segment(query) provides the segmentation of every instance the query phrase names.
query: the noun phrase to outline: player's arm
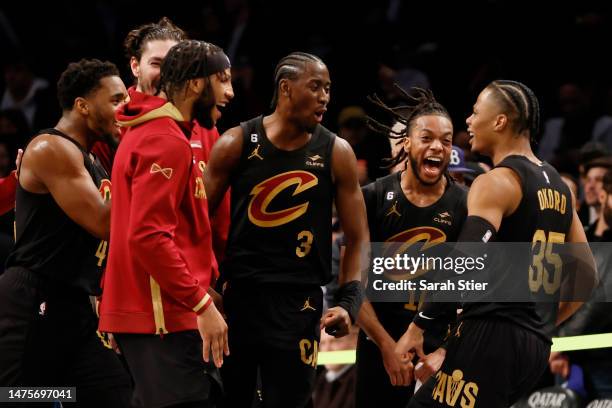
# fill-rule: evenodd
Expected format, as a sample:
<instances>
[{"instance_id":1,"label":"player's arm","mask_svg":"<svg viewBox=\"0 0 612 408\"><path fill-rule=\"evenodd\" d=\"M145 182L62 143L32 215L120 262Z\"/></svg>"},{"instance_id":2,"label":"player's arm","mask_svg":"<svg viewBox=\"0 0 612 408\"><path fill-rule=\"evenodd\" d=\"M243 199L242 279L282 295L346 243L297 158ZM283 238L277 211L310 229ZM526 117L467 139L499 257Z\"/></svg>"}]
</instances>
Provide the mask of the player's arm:
<instances>
[{"instance_id":1,"label":"player's arm","mask_svg":"<svg viewBox=\"0 0 612 408\"><path fill-rule=\"evenodd\" d=\"M339 287L336 297L338 306L328 310L321 320L321 325L329 329L337 337L348 334L351 324L357 317L362 300L361 275L368 263L367 257L369 248L367 240L369 235L364 200L358 183L356 158L349 144L343 139L336 137L332 153L332 172L335 188L335 202L340 222L345 235L346 248L339 274Z\"/></svg>"},{"instance_id":2,"label":"player's arm","mask_svg":"<svg viewBox=\"0 0 612 408\"><path fill-rule=\"evenodd\" d=\"M586 299L597 285L597 274L595 261L587 241L585 233L577 213L574 208L572 222L566 240L571 246L572 258L576 263L576 287L572 287L566 288L562 283L561 291L563 299L569 299L573 298L582 299ZM556 324L559 325L571 316L583 305L584 301L560 301Z\"/></svg>"},{"instance_id":3,"label":"player's arm","mask_svg":"<svg viewBox=\"0 0 612 408\"><path fill-rule=\"evenodd\" d=\"M187 189L196 188L190 184L190 171L192 163L192 154L190 146L185 141L162 134L149 136L132 152L134 165L131 171L131 181L132 208L124 209L132 213L126 233L130 237L129 244L135 262L151 275L165 293L195 312L200 333L203 339L203 357L207 362L211 347L215 363L219 368L223 362L222 353L229 354L227 343L227 326L215 307L207 290L191 273L179 251L174 238L178 224L179 207ZM156 167L160 171L151 171Z\"/></svg>"},{"instance_id":4,"label":"player's arm","mask_svg":"<svg viewBox=\"0 0 612 408\"><path fill-rule=\"evenodd\" d=\"M217 141L214 145L210 154L210 157L204 172L205 189L207 196L210 216L214 216L216 210L223 199L226 192L230 184L231 176L233 172L239 164L242 151L242 129L239 127L235 127L225 132Z\"/></svg>"},{"instance_id":5,"label":"player's arm","mask_svg":"<svg viewBox=\"0 0 612 408\"><path fill-rule=\"evenodd\" d=\"M519 205L522 198L521 185L518 176L513 170L506 168L497 168L476 178L469 191L467 200L468 216L462 227L458 240L460 242L484 242L493 241L503 218L513 213ZM413 350L422 358L426 358L423 349L423 333L427 328L436 324L441 317L447 315L448 303L426 301L406 332L398 342L396 349L397 354L404 354ZM500 201L499 197L506 197Z\"/></svg>"},{"instance_id":6,"label":"player's arm","mask_svg":"<svg viewBox=\"0 0 612 408\"><path fill-rule=\"evenodd\" d=\"M23 157L20 175L20 183L25 189L34 193L50 193L61 209L76 223L93 235L99 238L108 240L110 227L110 202L105 202L91 176L85 168L81 151L69 141L51 135L40 135L31 142Z\"/></svg>"},{"instance_id":7,"label":"player's arm","mask_svg":"<svg viewBox=\"0 0 612 408\"><path fill-rule=\"evenodd\" d=\"M367 335L378 347L381 352L384 367L389 377L391 384L395 386L408 386L412 381L412 364L409 362L404 362L395 352L396 343L379 321L371 304L366 298L362 304L359 314L358 321L360 328L364 330Z\"/></svg>"}]
</instances>

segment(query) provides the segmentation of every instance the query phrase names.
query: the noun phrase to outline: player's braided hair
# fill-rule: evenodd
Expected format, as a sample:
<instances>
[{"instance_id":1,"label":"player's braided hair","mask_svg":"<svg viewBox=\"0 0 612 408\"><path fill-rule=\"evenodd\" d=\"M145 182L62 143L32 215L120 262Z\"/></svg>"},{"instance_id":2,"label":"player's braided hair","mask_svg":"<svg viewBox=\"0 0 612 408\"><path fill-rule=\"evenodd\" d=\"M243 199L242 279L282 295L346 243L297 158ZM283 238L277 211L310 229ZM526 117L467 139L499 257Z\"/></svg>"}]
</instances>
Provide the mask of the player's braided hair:
<instances>
[{"instance_id":1,"label":"player's braided hair","mask_svg":"<svg viewBox=\"0 0 612 408\"><path fill-rule=\"evenodd\" d=\"M540 119L539 102L532 90L522 83L517 81L503 80L497 80L490 83L487 88L493 90L503 109L509 116L512 129L519 134L526 134L532 141L536 138L540 130Z\"/></svg>"},{"instance_id":2,"label":"player's braided hair","mask_svg":"<svg viewBox=\"0 0 612 408\"><path fill-rule=\"evenodd\" d=\"M74 104L75 99L79 97L85 97L96 90L101 86L100 79L111 76L119 76L119 72L117 68L113 63L96 59L83 59L77 62L70 63L67 68L61 75L57 84L57 95L62 110L71 110Z\"/></svg>"},{"instance_id":3,"label":"player's braided hair","mask_svg":"<svg viewBox=\"0 0 612 408\"><path fill-rule=\"evenodd\" d=\"M368 98L371 102L391 115L393 123L398 122L405 126L400 130L393 130L391 127L380 122L370 116L367 117L368 126L375 132L383 134L393 140L399 140L395 143L402 143L402 140L409 135L415 120L422 116L431 115L436 115L445 117L451 119L449 114L445 107L440 104L435 98L431 90L414 87L409 94L398 85L393 85L400 91L401 99L407 103L396 107L390 107L383 102L376 94ZM391 168L407 159L407 154L404 149L401 149L394 157L385 159L384 158L385 168Z\"/></svg>"},{"instance_id":4,"label":"player's braided hair","mask_svg":"<svg viewBox=\"0 0 612 408\"><path fill-rule=\"evenodd\" d=\"M195 40L185 40L171 48L163 62L161 67L159 88L158 92L164 91L169 101L173 103L177 92L183 89L187 81L201 76L201 73L205 72L208 57L218 52L223 52L221 48L213 44ZM209 98L214 98L210 81L206 77L207 85L207 94Z\"/></svg>"},{"instance_id":5,"label":"player's braided hair","mask_svg":"<svg viewBox=\"0 0 612 408\"><path fill-rule=\"evenodd\" d=\"M296 80L303 72L307 63L312 62L324 64L320 58L312 54L301 52L293 52L280 60L275 69L274 76L274 82L275 86L271 104L271 108L275 110L278 100L278 92L280 81L285 78L292 80Z\"/></svg>"},{"instance_id":6,"label":"player's braided hair","mask_svg":"<svg viewBox=\"0 0 612 408\"><path fill-rule=\"evenodd\" d=\"M142 25L135 29L129 32L124 42L124 49L128 61L133 57L139 61L141 57L145 47L148 42L158 40L174 40L178 42L188 39L186 33L175 25L168 17L163 17L156 23L151 23Z\"/></svg>"}]
</instances>

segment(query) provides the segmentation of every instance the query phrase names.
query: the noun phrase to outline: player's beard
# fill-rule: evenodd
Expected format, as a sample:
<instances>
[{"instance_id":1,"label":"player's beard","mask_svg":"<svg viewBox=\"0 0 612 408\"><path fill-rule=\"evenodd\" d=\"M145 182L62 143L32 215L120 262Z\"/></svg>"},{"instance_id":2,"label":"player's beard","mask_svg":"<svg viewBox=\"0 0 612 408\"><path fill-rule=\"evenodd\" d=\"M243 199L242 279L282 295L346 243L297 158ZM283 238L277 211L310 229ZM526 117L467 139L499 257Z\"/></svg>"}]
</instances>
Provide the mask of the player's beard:
<instances>
[{"instance_id":1,"label":"player's beard","mask_svg":"<svg viewBox=\"0 0 612 408\"><path fill-rule=\"evenodd\" d=\"M432 186L438 183L442 178L446 172L448 164L440 168L440 174L436 180L432 182L425 181L421 178L419 170L419 164L417 159L408 151L408 161L413 173L419 182L427 186Z\"/></svg>"},{"instance_id":2,"label":"player's beard","mask_svg":"<svg viewBox=\"0 0 612 408\"><path fill-rule=\"evenodd\" d=\"M108 119L106 119L96 111L93 116L94 124L95 122L94 129L96 129L97 136L94 138L98 141L104 142L109 145L111 149L116 150L118 146L118 139L113 136L113 131L109 130L109 126L115 126L112 124L108 125Z\"/></svg>"},{"instance_id":3,"label":"player's beard","mask_svg":"<svg viewBox=\"0 0 612 408\"><path fill-rule=\"evenodd\" d=\"M198 99L194 102L192 110L192 118L197 120L198 124L203 127L209 130L216 126L212 117L212 111L215 105L215 99L210 81L209 80L206 89L202 93Z\"/></svg>"}]
</instances>

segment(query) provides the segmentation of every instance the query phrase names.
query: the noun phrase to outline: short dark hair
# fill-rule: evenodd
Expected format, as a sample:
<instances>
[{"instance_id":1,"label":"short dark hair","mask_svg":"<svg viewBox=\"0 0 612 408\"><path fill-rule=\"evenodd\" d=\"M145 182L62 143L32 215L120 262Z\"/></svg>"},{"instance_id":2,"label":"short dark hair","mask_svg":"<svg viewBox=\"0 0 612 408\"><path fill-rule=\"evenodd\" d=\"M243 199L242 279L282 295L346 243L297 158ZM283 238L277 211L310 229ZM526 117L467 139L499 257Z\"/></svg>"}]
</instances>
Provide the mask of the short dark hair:
<instances>
[{"instance_id":1,"label":"short dark hair","mask_svg":"<svg viewBox=\"0 0 612 408\"><path fill-rule=\"evenodd\" d=\"M140 60L146 44L151 41L162 40L174 40L178 42L188 39L186 33L178 27L167 17L163 17L156 23L151 23L142 25L135 29L130 31L124 41L124 47L126 56L129 60L133 57Z\"/></svg>"},{"instance_id":2,"label":"short dark hair","mask_svg":"<svg viewBox=\"0 0 612 408\"><path fill-rule=\"evenodd\" d=\"M75 99L79 97L85 97L99 88L101 79L110 76L119 76L119 72L117 68L113 63L96 59L83 59L77 62L70 63L67 68L61 75L57 84L57 94L60 105L63 110L71 110L74 104Z\"/></svg>"},{"instance_id":3,"label":"short dark hair","mask_svg":"<svg viewBox=\"0 0 612 408\"><path fill-rule=\"evenodd\" d=\"M509 116L512 129L519 134L527 134L531 140L535 140L540 131L540 119L539 102L532 90L522 83L517 81L503 80L496 80L487 85L486 89L490 89L494 91L503 109Z\"/></svg>"},{"instance_id":4,"label":"short dark hair","mask_svg":"<svg viewBox=\"0 0 612 408\"><path fill-rule=\"evenodd\" d=\"M413 87L410 94L398 85L394 84L406 104L396 107L390 107L376 95L368 97L370 101L391 115L392 119L404 125L403 129L399 131L394 131L391 127L380 122L369 116L367 118L368 126L376 132L383 134L391 139L402 139L408 136L416 119L423 116L433 115L445 117L452 121L448 112L445 107L436 100L431 90ZM404 149L400 149L397 155L391 158L384 160L387 168L391 168L405 160L407 155Z\"/></svg>"},{"instance_id":5,"label":"short dark hair","mask_svg":"<svg viewBox=\"0 0 612 408\"><path fill-rule=\"evenodd\" d=\"M275 110L278 100L278 89L281 80L287 78L291 80L295 80L303 73L307 63L317 63L324 64L324 62L318 57L312 54L301 52L293 52L280 60L275 69L274 74L274 91L271 103L271 108Z\"/></svg>"}]
</instances>

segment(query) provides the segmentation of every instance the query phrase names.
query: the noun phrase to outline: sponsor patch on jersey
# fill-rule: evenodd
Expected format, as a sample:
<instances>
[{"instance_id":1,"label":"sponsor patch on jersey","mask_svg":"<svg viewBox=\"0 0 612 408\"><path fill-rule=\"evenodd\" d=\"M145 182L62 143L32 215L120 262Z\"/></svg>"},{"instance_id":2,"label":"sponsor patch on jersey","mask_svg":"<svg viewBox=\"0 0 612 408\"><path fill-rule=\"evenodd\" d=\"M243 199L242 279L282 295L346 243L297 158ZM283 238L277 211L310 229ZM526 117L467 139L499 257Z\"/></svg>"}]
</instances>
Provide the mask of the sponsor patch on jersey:
<instances>
[{"instance_id":1,"label":"sponsor patch on jersey","mask_svg":"<svg viewBox=\"0 0 612 408\"><path fill-rule=\"evenodd\" d=\"M445 212L440 213L432 219L435 221L435 222L451 226L452 224L452 219L451 214L447 211L443 211Z\"/></svg>"},{"instance_id":2,"label":"sponsor patch on jersey","mask_svg":"<svg viewBox=\"0 0 612 408\"><path fill-rule=\"evenodd\" d=\"M325 166L324 162L323 161L323 157L317 154L313 155L307 155L307 160L306 158L305 164L309 166L316 167L324 168Z\"/></svg>"}]
</instances>

